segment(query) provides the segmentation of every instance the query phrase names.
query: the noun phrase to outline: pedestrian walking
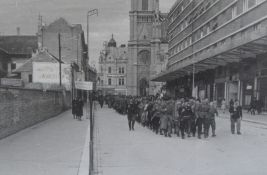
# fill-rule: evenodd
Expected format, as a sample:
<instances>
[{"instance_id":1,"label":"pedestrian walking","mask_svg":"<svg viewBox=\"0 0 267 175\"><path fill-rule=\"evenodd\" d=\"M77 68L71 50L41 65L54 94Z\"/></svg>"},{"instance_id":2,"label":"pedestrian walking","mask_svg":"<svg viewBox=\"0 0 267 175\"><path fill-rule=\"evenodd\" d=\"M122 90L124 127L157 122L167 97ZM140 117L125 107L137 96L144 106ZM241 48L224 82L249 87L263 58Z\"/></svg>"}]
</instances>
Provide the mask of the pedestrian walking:
<instances>
[{"instance_id":1,"label":"pedestrian walking","mask_svg":"<svg viewBox=\"0 0 267 175\"><path fill-rule=\"evenodd\" d=\"M77 103L77 119L81 121L81 119L83 115L83 109L84 103L80 97Z\"/></svg>"},{"instance_id":2,"label":"pedestrian walking","mask_svg":"<svg viewBox=\"0 0 267 175\"><path fill-rule=\"evenodd\" d=\"M209 104L209 100L207 99L205 99L199 106L197 110L196 109L197 117L198 117L197 120L198 134L198 138L201 139L202 131L203 126L205 126L206 121L210 107Z\"/></svg>"},{"instance_id":3,"label":"pedestrian walking","mask_svg":"<svg viewBox=\"0 0 267 175\"><path fill-rule=\"evenodd\" d=\"M134 130L134 128L137 112L137 107L138 107L136 103L135 103L133 99L132 98L129 102L127 109L128 114L127 118L128 116L128 124L130 132L132 130Z\"/></svg>"},{"instance_id":4,"label":"pedestrian walking","mask_svg":"<svg viewBox=\"0 0 267 175\"><path fill-rule=\"evenodd\" d=\"M205 138L209 137L209 130L211 126L212 132L212 137L215 137L216 136L215 131L216 127L215 116L218 116L218 112L214 103L215 102L211 102L206 121L204 131Z\"/></svg>"},{"instance_id":5,"label":"pedestrian walking","mask_svg":"<svg viewBox=\"0 0 267 175\"><path fill-rule=\"evenodd\" d=\"M77 104L78 102L76 98L75 97L72 101L72 114L74 119L78 118L77 117Z\"/></svg>"},{"instance_id":6,"label":"pedestrian walking","mask_svg":"<svg viewBox=\"0 0 267 175\"><path fill-rule=\"evenodd\" d=\"M226 102L224 98L221 103L221 109L223 113L225 113L226 107Z\"/></svg>"},{"instance_id":7,"label":"pedestrian walking","mask_svg":"<svg viewBox=\"0 0 267 175\"><path fill-rule=\"evenodd\" d=\"M241 131L240 133L241 128L242 112L242 108L239 104L238 102L235 102L233 106L231 106L229 110L230 114L231 128L232 135L233 134L235 134L235 127L236 125L237 134L240 135L241 135Z\"/></svg>"},{"instance_id":8,"label":"pedestrian walking","mask_svg":"<svg viewBox=\"0 0 267 175\"><path fill-rule=\"evenodd\" d=\"M181 109L180 114L181 115L180 122L180 126L182 139L186 138L185 137L185 131L187 132L187 136L190 137L191 137L191 133L190 135L191 129L191 121L193 114L190 104L187 102L186 101L184 105Z\"/></svg>"},{"instance_id":9,"label":"pedestrian walking","mask_svg":"<svg viewBox=\"0 0 267 175\"><path fill-rule=\"evenodd\" d=\"M98 98L99 103L101 108L103 108L104 100L104 98L101 94Z\"/></svg>"}]
</instances>

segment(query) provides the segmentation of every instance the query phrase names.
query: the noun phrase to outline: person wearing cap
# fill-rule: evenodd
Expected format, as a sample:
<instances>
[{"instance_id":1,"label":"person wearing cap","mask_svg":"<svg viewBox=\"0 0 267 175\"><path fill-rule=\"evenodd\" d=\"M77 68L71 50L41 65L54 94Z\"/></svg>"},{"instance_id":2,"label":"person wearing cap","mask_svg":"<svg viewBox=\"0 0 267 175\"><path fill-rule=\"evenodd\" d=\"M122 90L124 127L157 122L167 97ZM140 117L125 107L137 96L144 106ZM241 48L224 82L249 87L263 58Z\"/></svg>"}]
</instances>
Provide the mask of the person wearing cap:
<instances>
[{"instance_id":1,"label":"person wearing cap","mask_svg":"<svg viewBox=\"0 0 267 175\"><path fill-rule=\"evenodd\" d=\"M207 116L208 116L208 112L210 108L209 104L209 100L207 99L205 99L200 105L197 112L198 114L197 124L198 130L198 138L201 139L202 129L206 122Z\"/></svg>"},{"instance_id":2,"label":"person wearing cap","mask_svg":"<svg viewBox=\"0 0 267 175\"><path fill-rule=\"evenodd\" d=\"M174 132L179 138L180 134L180 123L179 116L180 118L179 114L179 110L182 104L181 103L179 100L177 100L174 106Z\"/></svg>"},{"instance_id":3,"label":"person wearing cap","mask_svg":"<svg viewBox=\"0 0 267 175\"><path fill-rule=\"evenodd\" d=\"M189 137L191 137L190 130L191 132L191 124L190 120L191 120L193 114L192 109L189 102L185 102L183 106L180 110L180 126L182 138L183 140L185 137L185 131L187 131L188 138Z\"/></svg>"},{"instance_id":4,"label":"person wearing cap","mask_svg":"<svg viewBox=\"0 0 267 175\"><path fill-rule=\"evenodd\" d=\"M134 130L134 126L137 113L137 107L133 99L130 99L129 103L127 107L127 111L128 117L127 115L128 120L128 124L130 132L132 130Z\"/></svg>"}]
</instances>

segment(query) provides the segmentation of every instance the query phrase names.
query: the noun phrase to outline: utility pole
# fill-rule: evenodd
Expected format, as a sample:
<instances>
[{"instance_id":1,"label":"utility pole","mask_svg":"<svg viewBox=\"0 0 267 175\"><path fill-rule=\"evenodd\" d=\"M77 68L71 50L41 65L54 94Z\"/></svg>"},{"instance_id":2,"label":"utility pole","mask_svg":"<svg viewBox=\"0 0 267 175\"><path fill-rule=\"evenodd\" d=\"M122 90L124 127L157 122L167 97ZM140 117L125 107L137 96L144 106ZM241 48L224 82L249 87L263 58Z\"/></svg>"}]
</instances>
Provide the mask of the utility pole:
<instances>
[{"instance_id":1,"label":"utility pole","mask_svg":"<svg viewBox=\"0 0 267 175\"><path fill-rule=\"evenodd\" d=\"M61 67L61 35L62 34L58 33L58 37L59 49L59 84L61 88L62 84L62 77L61 72L62 74Z\"/></svg>"}]
</instances>

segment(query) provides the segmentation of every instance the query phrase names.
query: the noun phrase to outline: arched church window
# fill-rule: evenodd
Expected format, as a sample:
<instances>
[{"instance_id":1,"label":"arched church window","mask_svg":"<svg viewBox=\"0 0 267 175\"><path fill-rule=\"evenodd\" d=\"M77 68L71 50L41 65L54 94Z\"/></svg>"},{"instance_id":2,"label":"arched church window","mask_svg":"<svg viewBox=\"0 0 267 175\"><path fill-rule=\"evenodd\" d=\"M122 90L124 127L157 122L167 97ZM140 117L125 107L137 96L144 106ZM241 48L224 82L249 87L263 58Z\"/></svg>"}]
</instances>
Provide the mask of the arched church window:
<instances>
[{"instance_id":1,"label":"arched church window","mask_svg":"<svg viewBox=\"0 0 267 175\"><path fill-rule=\"evenodd\" d=\"M142 0L142 10L147 11L148 9L148 0Z\"/></svg>"},{"instance_id":2,"label":"arched church window","mask_svg":"<svg viewBox=\"0 0 267 175\"><path fill-rule=\"evenodd\" d=\"M142 50L144 51L139 52L138 56L139 64L144 65L150 65L151 63L151 59L150 52L146 50Z\"/></svg>"}]
</instances>

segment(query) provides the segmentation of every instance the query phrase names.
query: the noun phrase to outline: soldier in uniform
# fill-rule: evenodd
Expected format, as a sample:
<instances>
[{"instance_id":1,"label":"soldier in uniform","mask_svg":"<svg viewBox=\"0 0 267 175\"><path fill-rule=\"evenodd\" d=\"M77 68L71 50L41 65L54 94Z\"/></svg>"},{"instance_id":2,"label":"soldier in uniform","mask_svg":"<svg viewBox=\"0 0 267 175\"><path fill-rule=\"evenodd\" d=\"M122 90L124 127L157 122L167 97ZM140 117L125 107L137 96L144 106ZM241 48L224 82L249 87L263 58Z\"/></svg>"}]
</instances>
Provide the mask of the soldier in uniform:
<instances>
[{"instance_id":1,"label":"soldier in uniform","mask_svg":"<svg viewBox=\"0 0 267 175\"><path fill-rule=\"evenodd\" d=\"M189 103L190 102L185 102L185 103L181 109L180 112L180 126L182 138L183 140L185 137L185 131L187 131L188 138L189 137L191 137L191 133L190 135L191 129L191 121L190 123L193 113L191 107Z\"/></svg>"},{"instance_id":2,"label":"soldier in uniform","mask_svg":"<svg viewBox=\"0 0 267 175\"><path fill-rule=\"evenodd\" d=\"M127 108L128 116L128 124L130 132L132 130L134 130L134 126L136 118L137 112L137 106L133 99L131 99L129 103Z\"/></svg>"},{"instance_id":3,"label":"soldier in uniform","mask_svg":"<svg viewBox=\"0 0 267 175\"><path fill-rule=\"evenodd\" d=\"M205 99L200 105L198 108L196 112L198 117L197 121L198 133L198 138L201 139L201 137L203 125L205 125L205 122L210 108L208 103L208 99Z\"/></svg>"},{"instance_id":4,"label":"soldier in uniform","mask_svg":"<svg viewBox=\"0 0 267 175\"><path fill-rule=\"evenodd\" d=\"M231 126L231 131L233 135L235 132L235 124L238 126L236 126L237 128L237 134L240 135L241 135L240 129L241 129L242 112L242 108L239 104L237 100L232 107L231 105L229 111L230 112Z\"/></svg>"},{"instance_id":5,"label":"soldier in uniform","mask_svg":"<svg viewBox=\"0 0 267 175\"><path fill-rule=\"evenodd\" d=\"M210 106L207 117L205 124L204 133L205 138L207 138L209 135L209 129L211 126L212 130L212 137L213 137L217 136L215 134L216 124L215 119L215 115L219 116L218 115L218 111L217 110L214 102L212 102L211 101Z\"/></svg>"},{"instance_id":6,"label":"soldier in uniform","mask_svg":"<svg viewBox=\"0 0 267 175\"><path fill-rule=\"evenodd\" d=\"M179 138L180 134L180 118L179 120L180 116L179 114L179 110L181 107L181 102L178 100L177 100L174 106L174 122L173 120L174 124L174 132Z\"/></svg>"}]
</instances>

